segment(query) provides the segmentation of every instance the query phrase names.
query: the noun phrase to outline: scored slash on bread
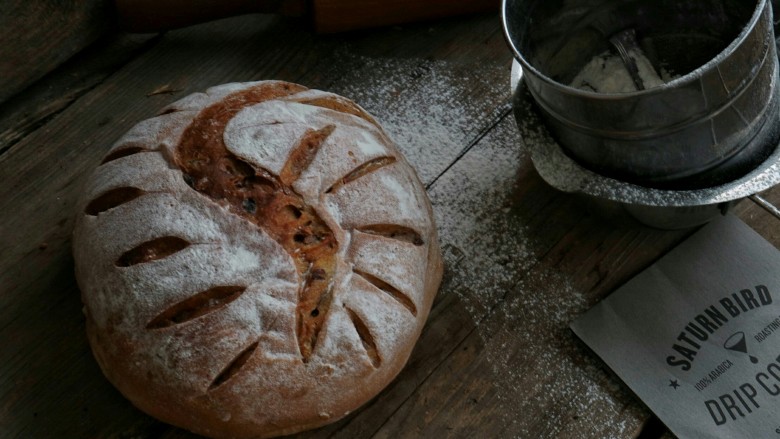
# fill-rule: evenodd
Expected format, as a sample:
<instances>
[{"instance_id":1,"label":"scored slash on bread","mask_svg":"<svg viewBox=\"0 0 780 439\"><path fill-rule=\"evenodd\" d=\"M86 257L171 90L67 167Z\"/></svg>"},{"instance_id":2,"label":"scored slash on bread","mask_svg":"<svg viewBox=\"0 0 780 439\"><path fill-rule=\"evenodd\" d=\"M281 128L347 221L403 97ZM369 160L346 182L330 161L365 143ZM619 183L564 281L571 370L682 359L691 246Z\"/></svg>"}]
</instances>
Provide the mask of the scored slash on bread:
<instances>
[{"instance_id":1,"label":"scored slash on bread","mask_svg":"<svg viewBox=\"0 0 780 439\"><path fill-rule=\"evenodd\" d=\"M184 133L175 151L177 164L191 187L214 200L227 205L231 212L259 226L287 251L294 261L298 272L302 278L296 314L297 339L303 361L307 363L311 356L324 321L330 308L332 284L338 247L336 240L330 229L310 205L291 186L313 160L321 145L335 129L335 125L327 125L320 129L307 129L292 149L278 176L263 168L254 166L227 150L223 137L225 126L242 109L267 100L285 96L303 90L295 87L272 89L259 87L231 94L201 111Z\"/></svg>"},{"instance_id":2,"label":"scored slash on bread","mask_svg":"<svg viewBox=\"0 0 780 439\"><path fill-rule=\"evenodd\" d=\"M283 435L335 421L373 396L401 370L425 321L441 277L441 261L430 205L416 176L375 120L352 101L285 82L222 85L172 104L157 117L141 123L116 144L90 181L74 235L74 252L93 351L106 376L140 408L168 422L217 438Z\"/></svg>"}]
</instances>

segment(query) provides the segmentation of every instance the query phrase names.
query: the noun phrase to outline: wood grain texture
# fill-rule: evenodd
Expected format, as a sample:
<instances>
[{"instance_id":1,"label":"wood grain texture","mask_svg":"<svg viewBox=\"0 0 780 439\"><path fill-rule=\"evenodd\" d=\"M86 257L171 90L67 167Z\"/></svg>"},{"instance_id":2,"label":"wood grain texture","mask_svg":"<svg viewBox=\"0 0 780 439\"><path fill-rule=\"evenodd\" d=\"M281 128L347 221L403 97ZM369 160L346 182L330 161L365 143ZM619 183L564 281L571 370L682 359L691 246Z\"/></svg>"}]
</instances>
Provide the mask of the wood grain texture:
<instances>
[{"instance_id":1,"label":"wood grain texture","mask_svg":"<svg viewBox=\"0 0 780 439\"><path fill-rule=\"evenodd\" d=\"M30 84L40 78L108 32L112 25L113 18L109 0L66 0L62 1L40 0L8 0L3 2L3 10L0 18L0 102L4 101Z\"/></svg>"},{"instance_id":2,"label":"wood grain texture","mask_svg":"<svg viewBox=\"0 0 780 439\"><path fill-rule=\"evenodd\" d=\"M656 438L662 433L646 430L652 415L567 328L570 321L678 244L692 230L670 232L648 229L617 213L608 216L587 200L555 191L543 182L529 162L508 107L510 57L494 15L335 37L317 37L300 24L270 17L243 17L169 33L128 63L86 71L83 76L101 78L37 129L26 133L0 159L0 340L0 429L10 437L117 437L192 438L192 434L160 423L134 409L102 376L88 348L70 251L73 210L85 178L120 134L174 100L219 83L264 79L283 79L339 93L356 100L379 119L429 187L446 262L445 279L426 326L406 368L381 394L342 421L299 436L305 438L399 437ZM736 207L737 214L775 244L780 244L778 224L750 201ZM780 191L776 188L763 195L778 204ZM50 94L55 102L62 93Z\"/></svg>"},{"instance_id":3,"label":"wood grain texture","mask_svg":"<svg viewBox=\"0 0 780 439\"><path fill-rule=\"evenodd\" d=\"M401 407L376 432L376 437L396 437L403 434L413 437L471 437L483 435L494 437L629 437L648 415L625 391L615 385L591 354L582 348L567 328L570 320L681 238L679 233L656 232L645 228L604 224L601 218L586 214L577 198L560 194L543 184L519 146L506 142L517 135L513 120L505 120L448 171L430 190L437 218L449 218L442 223L442 243L466 255L456 266L453 278L442 292L446 297L456 294L475 324L463 339L448 333L434 343L438 346L451 346L452 354L442 358L434 373L416 387ZM347 426L342 437L361 436ZM432 317L431 325L443 314Z\"/></svg>"},{"instance_id":4,"label":"wood grain texture","mask_svg":"<svg viewBox=\"0 0 780 439\"><path fill-rule=\"evenodd\" d=\"M780 221L765 210L750 200L746 199L738 204L734 209L734 213L776 247L780 248ZM777 207L780 207L780 186L776 186L760 194L765 199Z\"/></svg>"},{"instance_id":5,"label":"wood grain texture","mask_svg":"<svg viewBox=\"0 0 780 439\"><path fill-rule=\"evenodd\" d=\"M127 62L152 45L157 37L151 35L116 35L107 38L78 54L31 86L0 105L0 155L24 137L37 129L84 94L95 87Z\"/></svg>"}]
</instances>

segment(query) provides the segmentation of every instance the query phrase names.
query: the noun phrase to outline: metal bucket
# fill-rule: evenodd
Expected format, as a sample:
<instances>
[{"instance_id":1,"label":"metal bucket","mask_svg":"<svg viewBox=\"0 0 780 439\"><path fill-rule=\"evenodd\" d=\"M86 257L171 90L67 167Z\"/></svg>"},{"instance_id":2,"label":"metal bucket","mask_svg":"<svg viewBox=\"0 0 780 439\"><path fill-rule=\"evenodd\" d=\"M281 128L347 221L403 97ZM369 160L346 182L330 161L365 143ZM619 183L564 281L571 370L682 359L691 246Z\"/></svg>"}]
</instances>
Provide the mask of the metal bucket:
<instances>
[{"instance_id":1,"label":"metal bucket","mask_svg":"<svg viewBox=\"0 0 780 439\"><path fill-rule=\"evenodd\" d=\"M745 175L768 157L777 145L778 132L776 128L780 107L778 95L778 68L770 3L766 0L748 2L733 0L503 0L502 15L507 40L524 71L525 82L552 133L568 155L589 169L613 178L650 187L688 189L717 186ZM589 60L610 49L609 36L626 29L636 29L640 46L656 68L665 67L682 76L661 86L637 92L605 94L577 89L567 85Z\"/></svg>"},{"instance_id":2,"label":"metal bucket","mask_svg":"<svg viewBox=\"0 0 780 439\"><path fill-rule=\"evenodd\" d=\"M699 225L725 213L743 198L749 198L780 220L780 210L756 194L780 183L780 145L776 145L769 157L745 175L734 180L718 186L687 190L651 188L613 179L591 171L573 160L553 137L523 78L523 70L516 60L512 65L511 82L514 113L521 138L535 168L544 181L558 190L576 195L588 201L585 205L611 221L621 221L631 218L651 227L666 229L681 229Z\"/></svg>"}]
</instances>

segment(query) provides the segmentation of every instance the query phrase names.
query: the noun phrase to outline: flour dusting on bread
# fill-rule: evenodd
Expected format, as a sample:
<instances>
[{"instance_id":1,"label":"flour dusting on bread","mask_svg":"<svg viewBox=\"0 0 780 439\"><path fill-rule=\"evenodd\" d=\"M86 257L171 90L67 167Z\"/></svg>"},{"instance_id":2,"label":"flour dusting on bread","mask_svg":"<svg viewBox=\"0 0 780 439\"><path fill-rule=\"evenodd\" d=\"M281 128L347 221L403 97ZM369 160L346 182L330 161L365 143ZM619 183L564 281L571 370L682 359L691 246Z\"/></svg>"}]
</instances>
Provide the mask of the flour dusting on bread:
<instances>
[{"instance_id":1,"label":"flour dusting on bread","mask_svg":"<svg viewBox=\"0 0 780 439\"><path fill-rule=\"evenodd\" d=\"M81 203L73 241L76 269L87 316L88 333L97 361L111 382L139 408L170 423L213 437L264 437L293 433L337 420L369 400L394 378L406 362L428 314L441 277L441 261L430 203L418 178L374 119L346 98L288 83L267 82L222 85L187 97L166 107L158 117L140 123L119 140L90 180Z\"/></svg>"}]
</instances>

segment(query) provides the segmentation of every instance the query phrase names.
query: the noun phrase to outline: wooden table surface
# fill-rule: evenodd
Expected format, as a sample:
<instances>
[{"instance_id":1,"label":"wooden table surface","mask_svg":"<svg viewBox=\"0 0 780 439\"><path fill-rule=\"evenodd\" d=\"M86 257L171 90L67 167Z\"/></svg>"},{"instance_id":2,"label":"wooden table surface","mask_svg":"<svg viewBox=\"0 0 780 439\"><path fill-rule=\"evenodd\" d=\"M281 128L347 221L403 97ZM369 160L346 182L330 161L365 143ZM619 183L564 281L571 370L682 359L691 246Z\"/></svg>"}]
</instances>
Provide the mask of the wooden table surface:
<instances>
[{"instance_id":1,"label":"wooden table surface","mask_svg":"<svg viewBox=\"0 0 780 439\"><path fill-rule=\"evenodd\" d=\"M568 323L694 232L653 230L619 217L606 217L584 200L552 189L536 174L524 150L511 112L509 78L511 59L495 14L325 37L313 35L303 23L267 16L234 18L159 35L107 37L0 106L0 436L26 438L185 438L193 435L158 422L135 409L103 378L87 344L70 248L75 203L85 178L120 134L172 101L219 83L279 78L342 94L359 102L385 125L427 186L435 211L446 263L445 277L427 324L406 368L380 395L340 422L300 435L309 438L415 437L654 438L671 436L627 388L568 330ZM765 212L747 200L736 207L736 214L774 244L780 246L780 226ZM764 197L780 205L780 189L765 192Z\"/></svg>"}]
</instances>

